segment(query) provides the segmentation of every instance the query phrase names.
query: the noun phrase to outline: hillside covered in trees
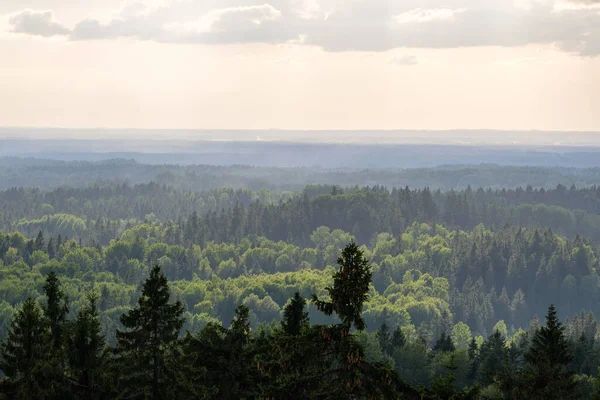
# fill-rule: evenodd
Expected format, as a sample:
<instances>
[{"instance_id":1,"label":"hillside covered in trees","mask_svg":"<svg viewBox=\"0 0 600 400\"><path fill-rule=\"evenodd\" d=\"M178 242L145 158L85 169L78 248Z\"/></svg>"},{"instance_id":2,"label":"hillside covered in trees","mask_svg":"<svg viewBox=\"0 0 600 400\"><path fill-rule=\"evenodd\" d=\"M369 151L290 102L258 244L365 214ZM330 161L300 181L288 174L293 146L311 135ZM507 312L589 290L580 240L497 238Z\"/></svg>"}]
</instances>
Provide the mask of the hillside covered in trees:
<instances>
[{"instance_id":1,"label":"hillside covered in trees","mask_svg":"<svg viewBox=\"0 0 600 400\"><path fill-rule=\"evenodd\" d=\"M3 341L0 363L4 376L0 389L8 398L293 398L432 398L514 399L590 398L599 393L600 335L596 318L600 312L600 187L589 184L534 184L433 187L382 186L378 169L370 186L355 186L324 177L324 184L284 190L279 184L266 188L206 186L202 191L174 182L119 183L91 178L84 184L53 188L15 187L0 191L0 337ZM553 176L556 170L497 167L499 175L526 174L504 182L527 181L527 174ZM445 180L453 170L429 170L427 179ZM283 182L293 170L281 170ZM58 168L73 169L73 165L57 163ZM35 176L42 169L31 167Z\"/></svg>"}]
</instances>

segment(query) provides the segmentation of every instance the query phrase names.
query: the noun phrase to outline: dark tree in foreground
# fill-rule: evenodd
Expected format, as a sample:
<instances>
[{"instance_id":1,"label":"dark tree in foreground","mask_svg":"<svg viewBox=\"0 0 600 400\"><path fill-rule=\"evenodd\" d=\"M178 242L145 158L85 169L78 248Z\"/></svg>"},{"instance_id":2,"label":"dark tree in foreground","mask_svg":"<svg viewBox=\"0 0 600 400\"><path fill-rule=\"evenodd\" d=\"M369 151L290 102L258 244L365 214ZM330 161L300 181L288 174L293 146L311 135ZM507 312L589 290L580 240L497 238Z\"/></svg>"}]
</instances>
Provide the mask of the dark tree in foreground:
<instances>
[{"instance_id":1,"label":"dark tree in foreground","mask_svg":"<svg viewBox=\"0 0 600 400\"><path fill-rule=\"evenodd\" d=\"M283 313L283 318L281 324L285 333L289 335L300 335L304 327L308 326L309 322L308 312L305 311L306 301L297 291L293 297L285 307Z\"/></svg>"},{"instance_id":2,"label":"dark tree in foreground","mask_svg":"<svg viewBox=\"0 0 600 400\"><path fill-rule=\"evenodd\" d=\"M43 309L45 317L49 326L50 332L52 339L52 350L47 354L46 367L47 384L50 398L62 399L70 395L67 374L67 369L65 353L65 342L69 332L67 320L67 315L69 311L68 303L68 299L61 286L60 280L54 271L51 271L46 278L46 282L43 288L46 296L46 300Z\"/></svg>"},{"instance_id":3,"label":"dark tree in foreground","mask_svg":"<svg viewBox=\"0 0 600 400\"><path fill-rule=\"evenodd\" d=\"M155 400L168 398L174 395L173 385L175 380L172 369L168 362L184 322L183 314L184 310L181 302L170 303L170 293L167 281L159 266L155 266L144 284L141 296L136 307L120 318L125 330L117 330L117 351L122 362L124 371L125 381L123 385L123 397L144 399L149 398Z\"/></svg>"},{"instance_id":4,"label":"dark tree in foreground","mask_svg":"<svg viewBox=\"0 0 600 400\"><path fill-rule=\"evenodd\" d=\"M327 287L326 289L332 301L328 302L319 300L317 296L313 294L313 299L318 309L327 315L337 314L340 318L344 327L348 330L354 325L355 329L362 330L366 327L362 314L363 305L369 298L368 292L372 276L371 268L369 262L353 240L342 251L341 255L337 261L340 269L334 273L333 278L334 282L333 287Z\"/></svg>"},{"instance_id":5,"label":"dark tree in foreground","mask_svg":"<svg viewBox=\"0 0 600 400\"><path fill-rule=\"evenodd\" d=\"M13 384L10 395L22 399L32 400L44 397L46 389L42 363L46 356L49 349L50 339L47 324L40 307L32 298L28 298L14 315L7 337L1 348L1 354L0 367Z\"/></svg>"},{"instance_id":6,"label":"dark tree in foreground","mask_svg":"<svg viewBox=\"0 0 600 400\"><path fill-rule=\"evenodd\" d=\"M107 352L105 339L101 332L99 313L97 307L97 296L94 292L87 294L87 304L82 307L77 316L73 324L72 333L68 344L70 369L74 378L78 384L78 388L83 391L85 398L94 399L99 398L101 392L100 381L103 372L102 368L107 365Z\"/></svg>"},{"instance_id":7,"label":"dark tree in foreground","mask_svg":"<svg viewBox=\"0 0 600 400\"><path fill-rule=\"evenodd\" d=\"M524 383L530 399L566 399L573 398L575 383L573 374L568 368L572 360L572 356L569 345L564 333L564 327L558 318L555 307L551 305L546 316L546 325L539 328L534 334L529 351L525 353L526 366L524 372Z\"/></svg>"},{"instance_id":8,"label":"dark tree in foreground","mask_svg":"<svg viewBox=\"0 0 600 400\"><path fill-rule=\"evenodd\" d=\"M46 282L43 288L47 299L46 304L44 308L44 312L49 322L52 335L54 348L57 349L61 347L63 343L63 333L66 322L66 317L69 311L68 306L68 300L61 287L60 286L60 282L55 272L51 271L46 279Z\"/></svg>"}]
</instances>

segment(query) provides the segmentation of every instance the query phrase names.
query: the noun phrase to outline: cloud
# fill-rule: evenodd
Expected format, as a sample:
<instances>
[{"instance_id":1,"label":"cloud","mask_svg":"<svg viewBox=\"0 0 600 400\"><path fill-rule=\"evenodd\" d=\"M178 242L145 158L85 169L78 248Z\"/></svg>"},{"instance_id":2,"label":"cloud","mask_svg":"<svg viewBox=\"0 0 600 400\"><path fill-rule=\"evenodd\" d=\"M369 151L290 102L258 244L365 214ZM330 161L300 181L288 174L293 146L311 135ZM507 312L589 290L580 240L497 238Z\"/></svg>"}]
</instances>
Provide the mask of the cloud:
<instances>
[{"instance_id":1,"label":"cloud","mask_svg":"<svg viewBox=\"0 0 600 400\"><path fill-rule=\"evenodd\" d=\"M438 9L422 9L418 8L418 9L411 10L395 16L393 18L398 24L411 23L421 23L435 21L446 21L453 20L455 15L466 11L465 8L455 10L446 8Z\"/></svg>"},{"instance_id":2,"label":"cloud","mask_svg":"<svg viewBox=\"0 0 600 400\"><path fill-rule=\"evenodd\" d=\"M527 7L519 7L514 0L453 0L453 8L448 8L444 0L266 0L166 0L152 6L148 0L137 0L122 9L118 18L103 22L92 18L77 23L69 36L74 40L107 39L125 37L162 42L212 44L249 43L288 43L317 46L327 51L385 51L397 48L448 48L482 46L554 45L563 51L589 56L600 55L600 14L591 7L585 6L562 9L557 6L561 0L532 0L527 2ZM21 21L14 21L13 28L32 34L69 34L69 29L53 21L52 14L30 12L25 19L38 21L32 25L44 27L35 29ZM569 0L593 4L598 4L600 0Z\"/></svg>"},{"instance_id":3,"label":"cloud","mask_svg":"<svg viewBox=\"0 0 600 400\"><path fill-rule=\"evenodd\" d=\"M62 25L54 21L53 11L41 11L25 10L13 15L9 18L9 23L11 26L11 31L17 33L21 33L39 36L48 37L70 34L70 30Z\"/></svg>"},{"instance_id":4,"label":"cloud","mask_svg":"<svg viewBox=\"0 0 600 400\"><path fill-rule=\"evenodd\" d=\"M161 33L162 38L166 40L198 41L207 40L211 34L220 34L224 36L234 33L238 33L249 34L250 32L260 30L263 24L279 20L282 15L281 11L268 4L252 6L235 7L213 10L203 15L195 21L183 23L172 23L164 25L164 32Z\"/></svg>"},{"instance_id":5,"label":"cloud","mask_svg":"<svg viewBox=\"0 0 600 400\"><path fill-rule=\"evenodd\" d=\"M390 64L400 65L401 66L413 66L418 64L418 60L416 56L407 54L406 55L395 57L391 60L390 59Z\"/></svg>"},{"instance_id":6,"label":"cloud","mask_svg":"<svg viewBox=\"0 0 600 400\"><path fill-rule=\"evenodd\" d=\"M201 7L193 8L194 2L179 2L170 7L161 6L153 9L136 5L130 5L126 12L121 12L121 17L104 24L92 19L82 21L76 25L72 37L76 40L99 39L106 39L118 37L132 37L144 40L163 42L214 44L225 43L266 42L284 42L296 37L285 35L281 25L276 23L282 18L282 12L269 4L219 8L201 12Z\"/></svg>"}]
</instances>

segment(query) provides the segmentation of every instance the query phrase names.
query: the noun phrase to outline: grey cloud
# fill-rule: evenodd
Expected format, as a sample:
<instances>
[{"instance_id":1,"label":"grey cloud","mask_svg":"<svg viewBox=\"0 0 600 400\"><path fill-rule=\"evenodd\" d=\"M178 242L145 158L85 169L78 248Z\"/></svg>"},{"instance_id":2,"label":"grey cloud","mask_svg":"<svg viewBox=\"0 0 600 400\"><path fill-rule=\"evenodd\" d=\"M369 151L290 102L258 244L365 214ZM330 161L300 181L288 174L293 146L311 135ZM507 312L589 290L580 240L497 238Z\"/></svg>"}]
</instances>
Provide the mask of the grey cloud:
<instances>
[{"instance_id":1,"label":"grey cloud","mask_svg":"<svg viewBox=\"0 0 600 400\"><path fill-rule=\"evenodd\" d=\"M557 11L551 1L533 2L533 8L516 8L511 0L454 0L452 8L443 0L307 0L174 0L166 6L149 8L141 3L125 8L119 18L105 23L90 19L78 23L70 36L75 40L102 39L125 37L164 42L215 44L246 43L281 43L292 42L318 46L327 51L385 51L396 48L445 48L483 46L517 46L531 44L553 44L565 51L588 56L600 55L600 13L588 7ZM572 0L590 3L600 0ZM49 23L54 24L50 15Z\"/></svg>"},{"instance_id":2,"label":"grey cloud","mask_svg":"<svg viewBox=\"0 0 600 400\"><path fill-rule=\"evenodd\" d=\"M46 37L50 37L58 35L70 35L70 30L64 26L54 21L53 15L53 11L41 11L25 10L13 15L9 19L9 23L12 27L12 32L21 33Z\"/></svg>"}]
</instances>

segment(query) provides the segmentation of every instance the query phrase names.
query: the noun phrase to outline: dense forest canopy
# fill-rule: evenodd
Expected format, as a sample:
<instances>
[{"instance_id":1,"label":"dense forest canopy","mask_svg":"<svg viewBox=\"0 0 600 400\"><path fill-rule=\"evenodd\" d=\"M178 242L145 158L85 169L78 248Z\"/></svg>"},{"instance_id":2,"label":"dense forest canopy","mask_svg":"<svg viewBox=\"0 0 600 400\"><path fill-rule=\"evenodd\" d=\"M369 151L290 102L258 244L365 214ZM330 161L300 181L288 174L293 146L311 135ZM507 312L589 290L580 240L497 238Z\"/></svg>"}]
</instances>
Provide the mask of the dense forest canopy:
<instances>
[{"instance_id":1,"label":"dense forest canopy","mask_svg":"<svg viewBox=\"0 0 600 400\"><path fill-rule=\"evenodd\" d=\"M9 398L289 398L291 392L299 398L508 398L588 398L599 392L600 331L596 318L600 312L600 187L593 184L596 171L486 166L424 170L343 172L259 168L148 166L131 162L73 163L20 160L12 167L2 163L0 175L23 174L23 184L0 191L0 366L5 376L0 388ZM431 183L414 188L381 184L405 179ZM121 171L129 171L138 183L114 181ZM252 174L259 178L256 189L242 184ZM303 185L314 173L322 177L322 184ZM476 175L487 183L480 186L463 185ZM72 173L74 184L57 187L60 179L67 183ZM272 177L269 185L261 187L262 175ZM318 384L324 375L331 376L330 385ZM48 179L48 185L36 187L35 180Z\"/></svg>"},{"instance_id":2,"label":"dense forest canopy","mask_svg":"<svg viewBox=\"0 0 600 400\"><path fill-rule=\"evenodd\" d=\"M18 187L49 189L60 187L86 187L92 184L126 183L131 185L154 182L178 189L194 191L223 188L281 191L301 191L306 185L329 184L344 186L363 186L376 184L391 187L431 188L444 190L464 189L468 186L501 189L527 186L552 188L558 185L583 187L597 184L600 178L600 163L578 168L560 166L553 155L548 160L549 167L496 164L489 158L483 157L474 165L468 165L465 157L448 160L446 165L438 155L436 164L427 167L416 165L392 165L385 167L356 164L360 158L353 157L350 165L334 165L324 168L311 164L293 165L285 168L270 166L261 166L255 162L243 166L239 159L230 165L217 158L213 164L200 162L201 158L190 156L190 165L181 165L182 155L174 155L160 164L156 162L157 155L147 155L140 161L117 154L114 159L106 160L107 155L98 154L92 161L84 157L69 161L39 158L4 157L0 156L0 190ZM394 160L404 160L397 153L393 153ZM600 160L600 156L595 154L593 160ZM371 156L377 161L378 153ZM578 153L577 158L584 158Z\"/></svg>"}]
</instances>

